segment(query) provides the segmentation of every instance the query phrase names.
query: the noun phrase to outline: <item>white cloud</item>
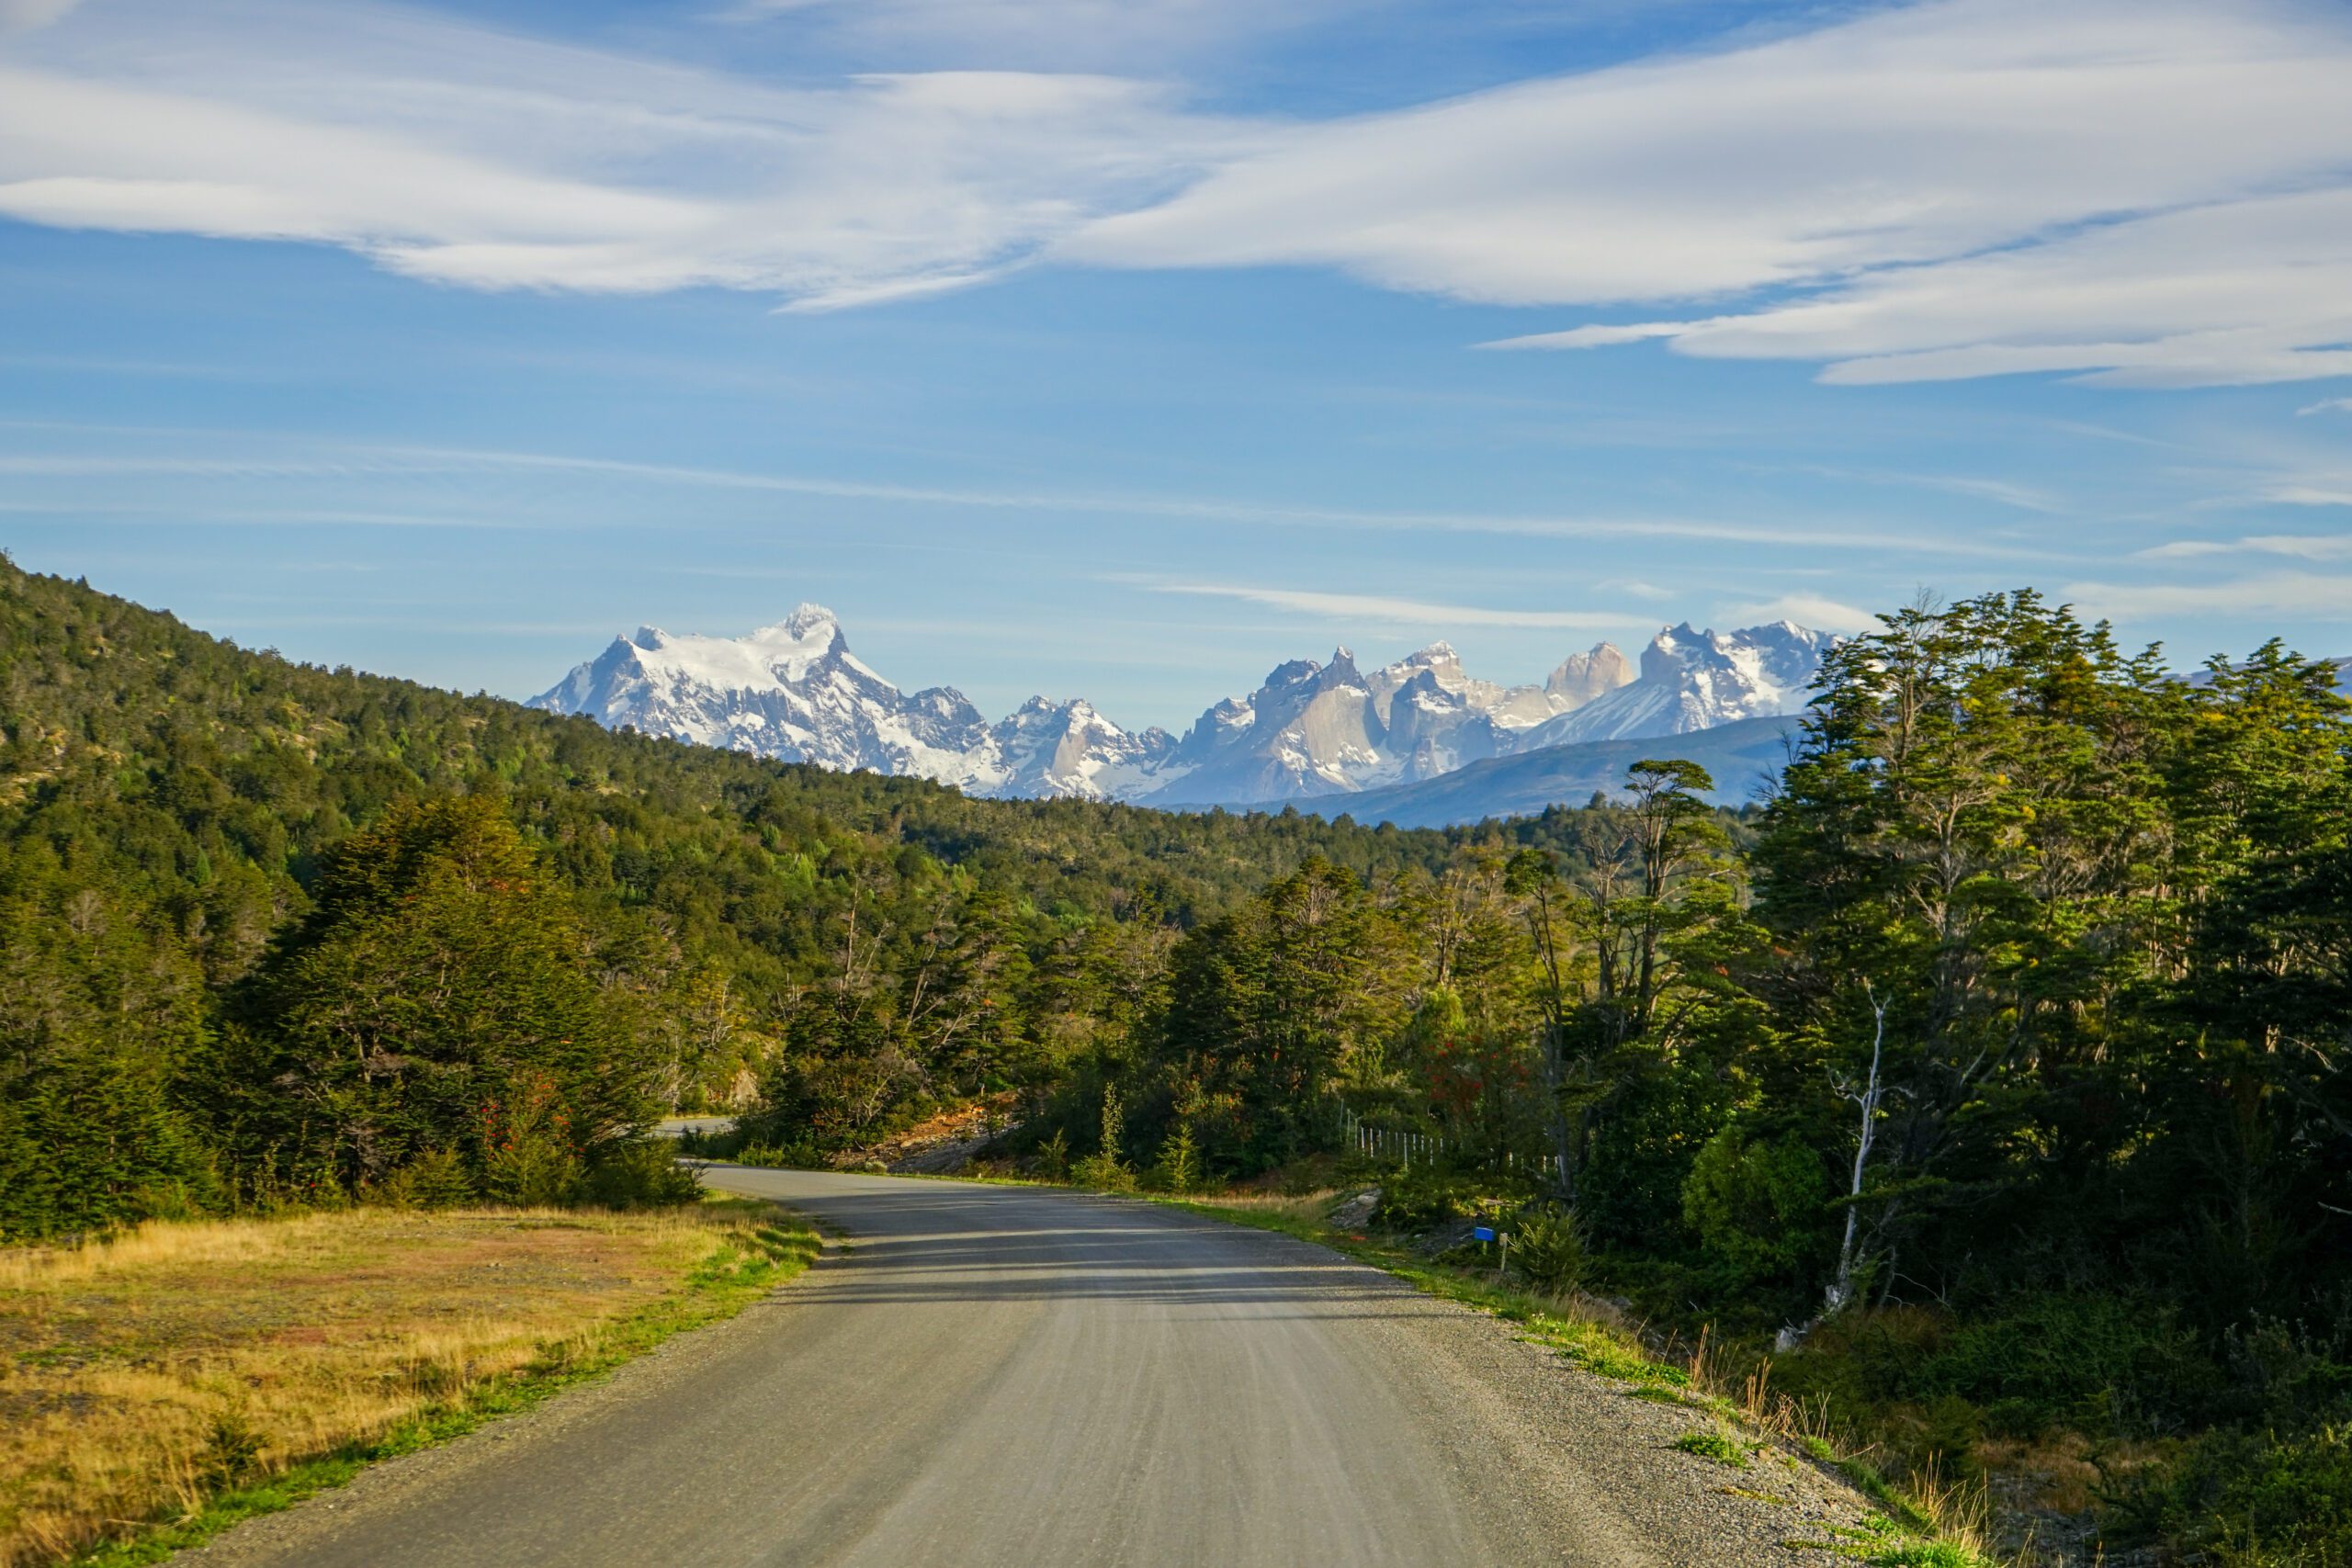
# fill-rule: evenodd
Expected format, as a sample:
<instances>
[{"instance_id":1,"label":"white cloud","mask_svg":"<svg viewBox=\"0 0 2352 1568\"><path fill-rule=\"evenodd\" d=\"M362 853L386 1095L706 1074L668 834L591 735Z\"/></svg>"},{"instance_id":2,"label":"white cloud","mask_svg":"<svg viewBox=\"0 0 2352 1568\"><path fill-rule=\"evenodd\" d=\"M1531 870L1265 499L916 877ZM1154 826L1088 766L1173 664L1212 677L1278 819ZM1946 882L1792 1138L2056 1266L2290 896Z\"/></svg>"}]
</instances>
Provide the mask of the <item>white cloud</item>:
<instances>
[{"instance_id":1,"label":"white cloud","mask_svg":"<svg viewBox=\"0 0 2352 1568\"><path fill-rule=\"evenodd\" d=\"M2222 6L2174 0L1939 0L1752 47L1624 66L1300 130L1152 209L1104 217L1059 243L1058 254L1125 265L1329 265L1385 285L1499 304L1642 304L1790 295L1757 307L1627 325L1589 325L1508 340L1508 345L1583 349L1660 336L1686 354L1827 360L1829 380L1860 383L2073 370L2115 385L2165 386L2352 375L2352 30L2340 12L2272 0Z\"/></svg>"},{"instance_id":2,"label":"white cloud","mask_svg":"<svg viewBox=\"0 0 2352 1568\"><path fill-rule=\"evenodd\" d=\"M2299 416L2306 416L2327 412L2352 412L2352 398L2340 398L2322 400L2299 409L2297 412Z\"/></svg>"},{"instance_id":3,"label":"white cloud","mask_svg":"<svg viewBox=\"0 0 2352 1568\"><path fill-rule=\"evenodd\" d=\"M2296 617L2327 621L2352 619L2352 576L2283 571L2222 581L2120 585L2092 581L2070 584L2064 597L2090 614L2124 621L2166 617L2247 616Z\"/></svg>"},{"instance_id":4,"label":"white cloud","mask_svg":"<svg viewBox=\"0 0 2352 1568\"><path fill-rule=\"evenodd\" d=\"M2136 552L2143 558L2167 559L2199 558L2225 554L2258 554L2313 561L2352 560L2352 536L2272 535L2245 536L2233 541L2181 540Z\"/></svg>"},{"instance_id":5,"label":"white cloud","mask_svg":"<svg viewBox=\"0 0 2352 1568\"><path fill-rule=\"evenodd\" d=\"M2313 0L1928 0L1771 39L1507 86L1428 106L1308 125L1245 121L1195 112L1163 86L1112 75L971 69L865 75L801 87L504 34L418 10L322 0L119 0L67 13L62 0L0 0L0 27L51 22L0 41L0 215L47 224L332 243L416 276L464 287L647 290L707 286L773 291L802 310L879 303L968 286L1038 258L1120 266L1334 265L1384 286L1515 306L1628 306L1666 319L1578 324L1505 340L1506 346L1589 349L1658 338L1685 355L1822 361L1826 380L1858 384L2057 371L2147 388L2352 376L2352 18ZM1227 0L744 0L780 27L830 27L969 61L1160 62L1175 43L1297 24L1297 13ZM1067 61L1040 51L1059 37L1086 45Z\"/></svg>"},{"instance_id":6,"label":"white cloud","mask_svg":"<svg viewBox=\"0 0 2352 1568\"><path fill-rule=\"evenodd\" d=\"M1510 610L1435 603L1384 596L1295 590L1247 585L1193 582L1150 582L1144 585L1163 593L1230 599L1325 618L1399 626L1468 626L1530 628L1615 629L1649 623L1639 616L1594 612Z\"/></svg>"},{"instance_id":7,"label":"white cloud","mask_svg":"<svg viewBox=\"0 0 2352 1568\"><path fill-rule=\"evenodd\" d=\"M1798 592L1782 595L1765 602L1729 605L1719 610L1718 617L1724 625L1747 626L1788 619L1815 629L1849 633L1879 629L1879 619L1869 611L1816 594Z\"/></svg>"},{"instance_id":8,"label":"white cloud","mask_svg":"<svg viewBox=\"0 0 2352 1568\"><path fill-rule=\"evenodd\" d=\"M230 0L199 8L124 0L16 41L0 53L0 215L61 226L315 241L348 246L409 275L467 287L642 290L711 286L778 291L805 305L860 302L958 286L1020 259L1091 216L1155 198L1238 146L1242 127L1183 111L1162 87L1106 77L975 72L861 77L830 88L785 90L719 73L532 40L394 8Z\"/></svg>"},{"instance_id":9,"label":"white cloud","mask_svg":"<svg viewBox=\"0 0 2352 1568\"><path fill-rule=\"evenodd\" d=\"M2352 506L2352 489L2324 483L2279 483L2264 491L2263 499L2281 504L2322 507Z\"/></svg>"}]
</instances>

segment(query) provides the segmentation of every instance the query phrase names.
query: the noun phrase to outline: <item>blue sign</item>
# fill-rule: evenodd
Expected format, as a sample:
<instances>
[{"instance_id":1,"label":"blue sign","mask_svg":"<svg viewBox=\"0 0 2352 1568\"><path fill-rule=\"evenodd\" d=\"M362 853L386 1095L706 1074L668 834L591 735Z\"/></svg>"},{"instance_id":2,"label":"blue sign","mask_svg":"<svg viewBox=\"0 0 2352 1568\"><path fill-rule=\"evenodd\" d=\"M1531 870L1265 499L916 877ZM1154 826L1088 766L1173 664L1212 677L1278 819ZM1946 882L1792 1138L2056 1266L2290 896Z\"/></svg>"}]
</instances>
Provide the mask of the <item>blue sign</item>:
<instances>
[{"instance_id":1,"label":"blue sign","mask_svg":"<svg viewBox=\"0 0 2352 1568\"><path fill-rule=\"evenodd\" d=\"M1485 1226L1474 1227L1474 1238L1481 1242L1494 1242L1497 1238L1497 1233L1492 1227Z\"/></svg>"}]
</instances>

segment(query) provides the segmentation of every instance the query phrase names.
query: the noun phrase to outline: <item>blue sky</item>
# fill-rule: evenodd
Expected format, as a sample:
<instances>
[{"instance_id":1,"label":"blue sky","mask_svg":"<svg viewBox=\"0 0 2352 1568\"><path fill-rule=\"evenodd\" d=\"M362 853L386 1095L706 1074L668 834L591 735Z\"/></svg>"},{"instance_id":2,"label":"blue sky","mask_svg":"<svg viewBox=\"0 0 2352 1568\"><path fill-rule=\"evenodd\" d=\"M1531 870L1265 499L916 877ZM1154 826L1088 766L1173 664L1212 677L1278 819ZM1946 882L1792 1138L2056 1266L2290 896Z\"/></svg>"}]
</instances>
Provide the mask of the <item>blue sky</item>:
<instances>
[{"instance_id":1,"label":"blue sky","mask_svg":"<svg viewBox=\"0 0 2352 1568\"><path fill-rule=\"evenodd\" d=\"M1282 660L1347 644L1382 660L1443 637L1489 679L1536 679L1566 652L1684 619L1722 627L1782 616L1843 629L1913 595L2035 584L2191 661L2278 634L2312 652L2352 653L2352 6L2120 0L1856 5L1124 0L494 0L428 8L307 0L0 0L0 546L257 647L526 696L629 626L739 633L813 598L839 611L861 656L905 686L953 682L994 714L1033 693L1089 696L1121 723L1178 725Z\"/></svg>"}]
</instances>

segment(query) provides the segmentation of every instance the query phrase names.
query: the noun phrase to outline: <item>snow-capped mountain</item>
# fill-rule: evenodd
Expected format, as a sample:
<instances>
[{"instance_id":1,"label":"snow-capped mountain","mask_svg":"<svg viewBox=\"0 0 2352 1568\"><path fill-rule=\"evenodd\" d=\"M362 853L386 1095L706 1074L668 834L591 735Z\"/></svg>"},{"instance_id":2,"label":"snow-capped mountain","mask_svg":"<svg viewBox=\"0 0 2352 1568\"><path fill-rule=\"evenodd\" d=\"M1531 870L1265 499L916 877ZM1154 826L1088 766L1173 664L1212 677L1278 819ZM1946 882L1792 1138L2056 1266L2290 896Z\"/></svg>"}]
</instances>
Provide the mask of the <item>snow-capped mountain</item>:
<instances>
[{"instance_id":1,"label":"snow-capped mountain","mask_svg":"<svg viewBox=\"0 0 2352 1568\"><path fill-rule=\"evenodd\" d=\"M833 768L927 777L982 795L1104 795L1126 790L1175 744L1162 730L1130 737L1080 700L1057 705L1036 697L993 728L961 693L944 685L906 694L852 655L836 616L820 606L804 604L785 621L736 638L673 635L648 626L615 642L529 705L594 717L605 725Z\"/></svg>"},{"instance_id":2,"label":"snow-capped mountain","mask_svg":"<svg viewBox=\"0 0 2352 1568\"><path fill-rule=\"evenodd\" d=\"M1046 798L1068 796L1101 799L1124 798L1163 782L1160 775L1177 744L1175 738L1157 727L1134 735L1107 721L1083 698L1058 704L1035 696L992 728L991 739L1005 774L989 793L1005 797Z\"/></svg>"},{"instance_id":3,"label":"snow-capped mountain","mask_svg":"<svg viewBox=\"0 0 2352 1568\"><path fill-rule=\"evenodd\" d=\"M1608 689L1615 671L1633 680L1631 666L1607 643L1566 660L1548 684L1509 687L1468 676L1453 647L1441 641L1370 672L1360 671L1349 649L1338 648L1328 664L1301 660L1277 667L1251 696L1225 700L1206 711L1172 754L1183 773L1140 796L1147 804L1256 804L1316 797L1436 777L1476 761L1518 750L1525 734L1581 705L1588 691Z\"/></svg>"},{"instance_id":4,"label":"snow-capped mountain","mask_svg":"<svg viewBox=\"0 0 2352 1568\"><path fill-rule=\"evenodd\" d=\"M1342 647L1326 663L1305 659L1278 666L1254 694L1212 704L1180 740L1162 730L1125 731L1083 700L1033 699L993 726L952 686L905 693L854 656L831 612L805 604L785 621L736 638L673 635L648 626L614 643L531 705L660 735L827 766L924 776L982 796L1117 798L1160 806L1261 805L1403 786L1448 775L1473 763L1555 745L1678 734L1745 718L1797 712L1829 637L1784 623L1724 634L1668 627L1644 650L1639 668L1608 642L1564 660L1542 684L1506 686L1469 676L1453 649L1442 641L1366 672Z\"/></svg>"},{"instance_id":5,"label":"snow-capped mountain","mask_svg":"<svg viewBox=\"0 0 2352 1568\"><path fill-rule=\"evenodd\" d=\"M1696 630L1687 623L1662 630L1643 651L1639 678L1620 684L1586 704L1526 733L1521 750L1592 741L1688 733L1745 719L1801 712L1823 654L1838 637L1783 621L1725 633Z\"/></svg>"},{"instance_id":6,"label":"snow-capped mountain","mask_svg":"<svg viewBox=\"0 0 2352 1568\"><path fill-rule=\"evenodd\" d=\"M613 642L596 660L574 668L561 683L533 700L531 706L594 716L605 725L834 768L921 775L983 791L995 781L987 720L961 694L944 686L907 694L853 656L836 617L819 605L802 604L786 620L736 638L674 635L649 626Z\"/></svg>"}]
</instances>

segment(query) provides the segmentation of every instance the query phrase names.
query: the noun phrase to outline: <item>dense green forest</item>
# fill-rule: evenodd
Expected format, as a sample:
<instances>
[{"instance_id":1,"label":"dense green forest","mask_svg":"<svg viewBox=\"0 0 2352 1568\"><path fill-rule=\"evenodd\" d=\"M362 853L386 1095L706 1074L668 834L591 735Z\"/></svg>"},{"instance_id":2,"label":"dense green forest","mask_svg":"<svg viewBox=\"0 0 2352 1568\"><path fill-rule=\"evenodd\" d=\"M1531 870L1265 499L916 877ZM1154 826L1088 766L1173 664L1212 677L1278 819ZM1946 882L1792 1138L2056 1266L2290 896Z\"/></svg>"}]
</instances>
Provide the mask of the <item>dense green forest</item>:
<instances>
[{"instance_id":1,"label":"dense green forest","mask_svg":"<svg viewBox=\"0 0 2352 1568\"><path fill-rule=\"evenodd\" d=\"M637 1195L662 1180L634 1134L668 1106L741 1105L748 1138L813 1161L982 1091L1014 1090L1029 1107L1012 1144L1031 1168L1175 1185L1347 1168L1358 1123L1420 1135L1442 1157L1380 1172L1392 1224L1436 1227L1499 1194L1582 1262L1563 1269L1662 1325L1706 1325L1776 1361L1775 1382L1876 1432L1890 1463L1964 1476L1988 1444L2047 1445L2096 1470L2113 1528L2219 1563L2345 1564L2352 1554L2352 1097L2338 1068L2352 1029L2352 723L2330 670L2269 646L2188 682L2029 592L1903 611L1832 653L1779 792L1738 817L1702 807L1703 775L1668 756L1637 767L1610 801L1441 834L1294 816L1175 816L1079 803L978 803L925 784L777 765L232 648L82 586L0 568L0 1230L38 1236L178 1208L448 1193Z\"/></svg>"},{"instance_id":2,"label":"dense green forest","mask_svg":"<svg viewBox=\"0 0 2352 1568\"><path fill-rule=\"evenodd\" d=\"M839 1147L983 1089L1041 1092L1110 1032L1125 1037L1174 933L1244 904L1271 875L1318 859L1380 884L1443 867L1462 835L1402 833L1300 816L1180 816L1069 802L978 802L921 781L833 773L605 730L590 722L242 649L79 583L26 573L0 559L0 1235L45 1235L165 1210L378 1187L424 1154L463 1168L432 1179L485 1183L508 1115L568 1117L565 1145L583 1159L670 1109L742 1103L765 1076L789 1081L812 1140ZM1510 827L1513 841L1566 843L1569 813ZM416 977L466 972L473 991L423 993ZM594 1104L529 1107L594 1082Z\"/></svg>"}]
</instances>

